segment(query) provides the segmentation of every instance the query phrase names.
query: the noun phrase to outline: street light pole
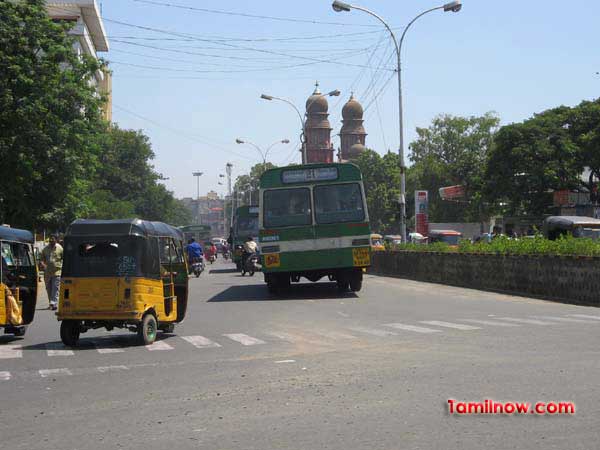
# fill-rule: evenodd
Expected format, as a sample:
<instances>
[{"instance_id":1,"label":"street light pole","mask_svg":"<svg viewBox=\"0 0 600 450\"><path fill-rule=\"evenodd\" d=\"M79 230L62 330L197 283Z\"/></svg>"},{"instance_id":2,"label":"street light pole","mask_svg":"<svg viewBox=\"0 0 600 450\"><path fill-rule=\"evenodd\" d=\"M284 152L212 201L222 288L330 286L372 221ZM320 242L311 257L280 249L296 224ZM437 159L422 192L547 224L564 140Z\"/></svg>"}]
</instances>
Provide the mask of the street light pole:
<instances>
[{"instance_id":1,"label":"street light pole","mask_svg":"<svg viewBox=\"0 0 600 450\"><path fill-rule=\"evenodd\" d=\"M231 228L233 225L234 205L234 201L232 197L232 192L231 177L233 164L227 162L226 166L226 170L228 186L228 192L230 200L231 205L230 226Z\"/></svg>"},{"instance_id":2,"label":"street light pole","mask_svg":"<svg viewBox=\"0 0 600 450\"><path fill-rule=\"evenodd\" d=\"M200 198L199 191L200 193L199 182L200 178L203 174L203 172L198 172L198 171L192 173L194 177L196 177L197 181L197 185L196 210L196 220L197 224L200 224L201 220L200 209Z\"/></svg>"},{"instance_id":3,"label":"street light pole","mask_svg":"<svg viewBox=\"0 0 600 450\"><path fill-rule=\"evenodd\" d=\"M288 139L278 140L273 143L269 146L267 148L265 152L263 152L261 148L257 145L250 141L237 138L235 142L238 144L248 144L254 147L260 154L262 158L263 167L266 163L267 157L270 150L276 145L280 143L284 144L288 144L290 142Z\"/></svg>"},{"instance_id":4,"label":"street light pole","mask_svg":"<svg viewBox=\"0 0 600 450\"><path fill-rule=\"evenodd\" d=\"M284 98L263 94L259 98L270 101L273 100L278 100L286 103L292 107L297 113L301 123L301 128L302 132L301 137L301 143L302 147L301 150L302 164L307 164L306 147L306 122L304 118L299 109L295 106L293 102ZM317 94L318 97L331 96L340 96L340 91L336 89L326 94ZM307 104L306 106L307 112L312 103L317 99L314 99L311 103Z\"/></svg>"},{"instance_id":5,"label":"street light pole","mask_svg":"<svg viewBox=\"0 0 600 450\"><path fill-rule=\"evenodd\" d=\"M397 59L398 96L399 112L399 149L400 171L401 178L400 183L400 197L399 201L401 234L403 242L407 242L406 223L406 169L404 151L403 107L401 67L401 52L403 41L408 30L414 22L424 15L433 11L442 9L446 12L457 12L461 10L462 6L461 1L453 1L444 5L432 8L425 11L416 16L405 28L399 42L398 41L392 29L382 17L375 13L365 8L335 0L332 4L332 8L337 12L348 12L354 9L364 12L374 17L382 23L388 31L394 43Z\"/></svg>"}]
</instances>

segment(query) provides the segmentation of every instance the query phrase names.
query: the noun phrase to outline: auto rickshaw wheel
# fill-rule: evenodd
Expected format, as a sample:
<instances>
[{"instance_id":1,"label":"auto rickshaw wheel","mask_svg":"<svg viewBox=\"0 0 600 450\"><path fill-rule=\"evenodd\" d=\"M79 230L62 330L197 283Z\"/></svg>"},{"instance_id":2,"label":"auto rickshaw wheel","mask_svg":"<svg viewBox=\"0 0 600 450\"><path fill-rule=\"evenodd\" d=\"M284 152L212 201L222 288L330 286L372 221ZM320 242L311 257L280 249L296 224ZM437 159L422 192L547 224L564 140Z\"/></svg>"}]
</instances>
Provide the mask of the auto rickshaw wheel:
<instances>
[{"instance_id":1,"label":"auto rickshaw wheel","mask_svg":"<svg viewBox=\"0 0 600 450\"><path fill-rule=\"evenodd\" d=\"M144 315L141 322L138 326L137 332L140 343L144 345L150 345L155 341L157 333L157 321L154 315L149 312Z\"/></svg>"},{"instance_id":2,"label":"auto rickshaw wheel","mask_svg":"<svg viewBox=\"0 0 600 450\"><path fill-rule=\"evenodd\" d=\"M26 331L27 328L24 326L18 326L13 329L13 335L17 337L21 337L25 335Z\"/></svg>"},{"instance_id":3,"label":"auto rickshaw wheel","mask_svg":"<svg viewBox=\"0 0 600 450\"><path fill-rule=\"evenodd\" d=\"M74 347L77 345L80 335L81 329L79 321L73 320L63 320L61 323L60 332L61 340L65 346Z\"/></svg>"}]
</instances>

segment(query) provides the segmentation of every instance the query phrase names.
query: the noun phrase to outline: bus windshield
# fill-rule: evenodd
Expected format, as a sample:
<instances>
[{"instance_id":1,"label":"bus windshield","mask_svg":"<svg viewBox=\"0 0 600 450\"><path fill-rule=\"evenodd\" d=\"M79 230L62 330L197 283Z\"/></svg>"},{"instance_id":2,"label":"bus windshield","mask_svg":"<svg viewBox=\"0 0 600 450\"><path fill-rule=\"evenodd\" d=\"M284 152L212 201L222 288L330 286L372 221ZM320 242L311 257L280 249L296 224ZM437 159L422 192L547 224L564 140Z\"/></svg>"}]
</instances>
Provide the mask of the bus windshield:
<instances>
[{"instance_id":1,"label":"bus windshield","mask_svg":"<svg viewBox=\"0 0 600 450\"><path fill-rule=\"evenodd\" d=\"M348 184L328 185L318 186L314 188L315 207L316 215L316 222L322 224L349 222L357 222L365 220L365 214L360 186L357 182Z\"/></svg>"},{"instance_id":2,"label":"bus windshield","mask_svg":"<svg viewBox=\"0 0 600 450\"><path fill-rule=\"evenodd\" d=\"M267 190L264 194L264 225L267 227L277 227L296 226L311 225L310 192L309 188L294 188L290 189Z\"/></svg>"}]
</instances>

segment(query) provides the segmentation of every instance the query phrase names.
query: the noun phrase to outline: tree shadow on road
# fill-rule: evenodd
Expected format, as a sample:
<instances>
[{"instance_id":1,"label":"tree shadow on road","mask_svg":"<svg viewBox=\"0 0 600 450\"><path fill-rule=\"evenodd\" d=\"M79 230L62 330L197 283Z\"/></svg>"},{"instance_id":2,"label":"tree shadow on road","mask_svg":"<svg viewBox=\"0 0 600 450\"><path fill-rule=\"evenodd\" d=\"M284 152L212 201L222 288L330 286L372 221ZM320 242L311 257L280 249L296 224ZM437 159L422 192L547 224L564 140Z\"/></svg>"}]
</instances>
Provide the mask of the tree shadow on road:
<instances>
[{"instance_id":1,"label":"tree shadow on road","mask_svg":"<svg viewBox=\"0 0 600 450\"><path fill-rule=\"evenodd\" d=\"M288 292L281 294L270 294L264 284L232 286L210 298L207 302L229 302L276 301L299 300L325 300L348 299L359 298L356 294L351 292L345 293L338 292L336 283L306 283L304 284L292 284Z\"/></svg>"},{"instance_id":2,"label":"tree shadow on road","mask_svg":"<svg viewBox=\"0 0 600 450\"><path fill-rule=\"evenodd\" d=\"M78 351L101 350L123 350L130 347L139 347L143 346L134 334L124 331L123 334L110 334L102 337L96 336L84 337L82 336L75 347L70 347L66 346L60 341L53 341L23 346L20 348L23 350L35 351L58 350L73 350ZM155 342L167 340L175 335L167 334L159 332Z\"/></svg>"}]
</instances>

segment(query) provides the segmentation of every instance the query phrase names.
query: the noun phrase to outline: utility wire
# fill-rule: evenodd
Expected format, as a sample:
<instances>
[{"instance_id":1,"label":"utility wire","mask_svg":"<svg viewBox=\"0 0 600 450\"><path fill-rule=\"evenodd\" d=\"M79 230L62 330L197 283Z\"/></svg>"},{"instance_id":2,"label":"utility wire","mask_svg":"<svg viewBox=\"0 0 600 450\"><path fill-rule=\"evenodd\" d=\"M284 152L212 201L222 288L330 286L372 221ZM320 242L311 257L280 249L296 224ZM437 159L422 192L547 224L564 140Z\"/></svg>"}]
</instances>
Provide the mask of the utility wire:
<instances>
[{"instance_id":1,"label":"utility wire","mask_svg":"<svg viewBox=\"0 0 600 450\"><path fill-rule=\"evenodd\" d=\"M283 17L271 16L237 12L194 7L164 2L148 0L133 0L134 2L147 4L181 9L206 13L233 16L237 16L249 18L301 23L306 23L323 25L346 26L374 27L377 25L367 24L352 24L341 22L331 22L317 21L313 19L307 19Z\"/></svg>"},{"instance_id":2,"label":"utility wire","mask_svg":"<svg viewBox=\"0 0 600 450\"><path fill-rule=\"evenodd\" d=\"M232 154L241 158L252 160L252 159L245 155L242 155L234 151L229 149L213 143L206 139L201 138L195 135L189 134L182 130L173 128L169 126L160 123L152 119L150 119L123 107L116 104L112 104L115 108L156 126L162 128L187 139L191 141L216 148Z\"/></svg>"}]
</instances>

